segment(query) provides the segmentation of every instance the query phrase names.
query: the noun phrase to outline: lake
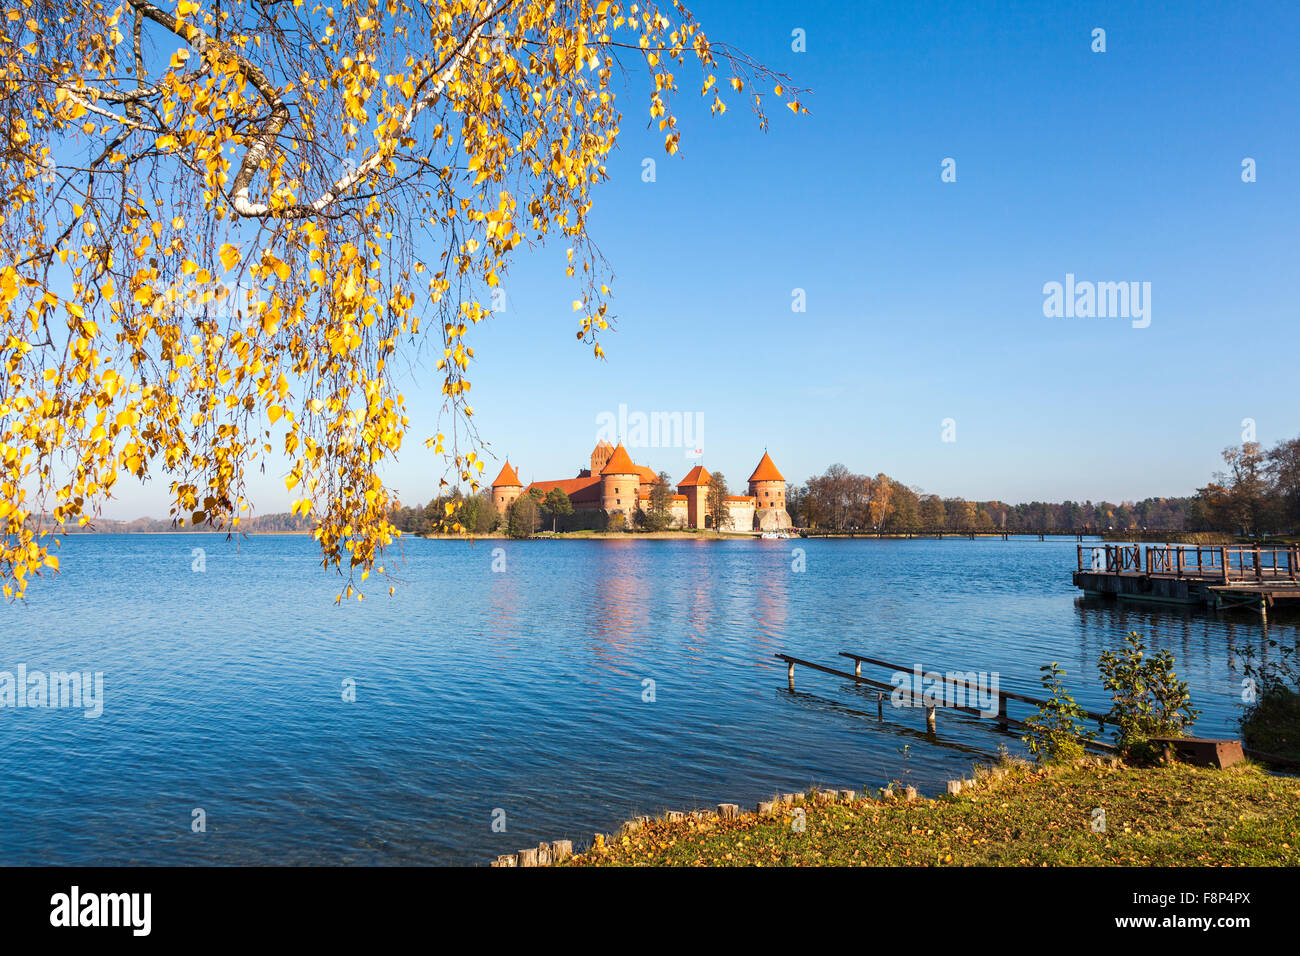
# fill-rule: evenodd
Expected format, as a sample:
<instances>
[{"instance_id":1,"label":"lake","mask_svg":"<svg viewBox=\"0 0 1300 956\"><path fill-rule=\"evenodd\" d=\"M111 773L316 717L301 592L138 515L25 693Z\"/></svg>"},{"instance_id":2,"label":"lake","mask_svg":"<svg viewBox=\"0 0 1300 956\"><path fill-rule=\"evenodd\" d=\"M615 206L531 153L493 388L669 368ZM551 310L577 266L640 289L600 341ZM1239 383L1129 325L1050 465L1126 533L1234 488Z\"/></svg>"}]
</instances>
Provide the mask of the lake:
<instances>
[{"instance_id":1,"label":"lake","mask_svg":"<svg viewBox=\"0 0 1300 956\"><path fill-rule=\"evenodd\" d=\"M63 574L32 585L26 603L0 607L0 670L103 672L103 715L67 708L0 708L0 864L478 864L546 839L571 838L579 845L635 814L754 801L814 783L856 789L902 780L930 795L1002 746L1024 747L989 723L939 712L937 738L927 739L920 710L890 708L877 720L875 695L830 675L799 669L791 696L779 652L850 670L839 650L855 651L911 667L998 672L1002 689L1037 694L1039 665L1058 660L1080 704L1106 711L1095 660L1134 629L1171 651L1201 713L1199 734L1235 737L1242 687L1229 645L1263 646L1266 631L1254 612L1213 613L1085 600L1071 584L1076 542L1019 540L405 541L392 596L372 577L365 601L333 605L341 579L321 570L315 542L303 536L257 536L235 544L218 535L67 535L60 553ZM1274 617L1267 636L1296 643L1297 622Z\"/></svg>"}]
</instances>

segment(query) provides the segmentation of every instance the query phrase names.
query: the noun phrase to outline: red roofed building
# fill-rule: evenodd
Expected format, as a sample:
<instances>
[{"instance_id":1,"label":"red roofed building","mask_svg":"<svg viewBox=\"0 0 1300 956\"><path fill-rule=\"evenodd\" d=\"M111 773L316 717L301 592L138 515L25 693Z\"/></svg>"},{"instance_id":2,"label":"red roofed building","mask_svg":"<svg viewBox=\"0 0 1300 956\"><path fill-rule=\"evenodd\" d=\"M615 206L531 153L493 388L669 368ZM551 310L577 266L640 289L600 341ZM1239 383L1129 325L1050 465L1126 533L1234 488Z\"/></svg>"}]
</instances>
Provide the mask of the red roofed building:
<instances>
[{"instance_id":1,"label":"red roofed building","mask_svg":"<svg viewBox=\"0 0 1300 956\"><path fill-rule=\"evenodd\" d=\"M524 487L508 461L493 484L493 500L502 515L520 495L535 489L544 496L557 487L568 496L576 512L603 512L605 516L622 515L626 524L632 525L637 511L646 509L657 475L651 467L635 464L622 442L615 447L602 439L592 451L589 469L582 469L575 478L532 482ZM728 495L733 529L739 531L790 528L790 520L785 508L785 480L766 452L749 480L749 496ZM701 465L695 465L677 485L677 493L670 497L670 508L674 525L685 528L704 528L712 525L707 506L707 494L712 475ZM606 527L608 522L594 522L597 526Z\"/></svg>"}]
</instances>

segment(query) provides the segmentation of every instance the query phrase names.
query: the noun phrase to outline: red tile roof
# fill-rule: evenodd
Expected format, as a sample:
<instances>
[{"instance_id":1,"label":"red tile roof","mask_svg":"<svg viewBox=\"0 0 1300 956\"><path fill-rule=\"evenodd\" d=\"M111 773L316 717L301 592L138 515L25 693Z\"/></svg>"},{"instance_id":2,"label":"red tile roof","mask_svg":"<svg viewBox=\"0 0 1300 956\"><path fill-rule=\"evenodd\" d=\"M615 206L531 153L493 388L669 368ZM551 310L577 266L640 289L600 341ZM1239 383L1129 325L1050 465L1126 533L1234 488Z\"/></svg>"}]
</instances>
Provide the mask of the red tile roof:
<instances>
[{"instance_id":1,"label":"red tile roof","mask_svg":"<svg viewBox=\"0 0 1300 956\"><path fill-rule=\"evenodd\" d=\"M602 475L640 475L638 468L632 461L622 443L620 443L602 470Z\"/></svg>"},{"instance_id":2,"label":"red tile roof","mask_svg":"<svg viewBox=\"0 0 1300 956\"><path fill-rule=\"evenodd\" d=\"M580 477L571 479L532 482L525 490L525 494L535 488L546 494L556 488L563 490L573 503L585 503L589 501L599 501L601 497L601 479L597 477Z\"/></svg>"},{"instance_id":3,"label":"red tile roof","mask_svg":"<svg viewBox=\"0 0 1300 956\"><path fill-rule=\"evenodd\" d=\"M691 469L686 477L678 483L678 487L708 485L712 478L702 465L697 465Z\"/></svg>"},{"instance_id":4,"label":"red tile roof","mask_svg":"<svg viewBox=\"0 0 1300 956\"><path fill-rule=\"evenodd\" d=\"M507 459L496 480L492 482L492 487L511 486L520 486L521 484L516 472Z\"/></svg>"},{"instance_id":5,"label":"red tile roof","mask_svg":"<svg viewBox=\"0 0 1300 956\"><path fill-rule=\"evenodd\" d=\"M784 477L779 471L774 464L768 453L766 451L758 464L755 470L748 480L751 482L760 481L785 481Z\"/></svg>"}]
</instances>

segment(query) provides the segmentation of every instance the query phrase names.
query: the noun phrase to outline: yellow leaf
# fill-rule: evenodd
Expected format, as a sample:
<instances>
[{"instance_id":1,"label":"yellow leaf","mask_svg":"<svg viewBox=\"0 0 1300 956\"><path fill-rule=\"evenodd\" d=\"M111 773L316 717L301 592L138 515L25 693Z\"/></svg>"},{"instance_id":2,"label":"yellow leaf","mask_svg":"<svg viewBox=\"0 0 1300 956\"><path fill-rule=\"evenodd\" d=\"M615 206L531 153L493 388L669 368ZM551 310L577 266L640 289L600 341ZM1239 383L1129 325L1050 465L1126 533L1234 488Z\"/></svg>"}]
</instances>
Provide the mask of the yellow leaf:
<instances>
[{"instance_id":1,"label":"yellow leaf","mask_svg":"<svg viewBox=\"0 0 1300 956\"><path fill-rule=\"evenodd\" d=\"M240 253L238 247L232 244L227 243L222 246L220 250L220 258L224 268L228 270L232 268L240 259Z\"/></svg>"}]
</instances>

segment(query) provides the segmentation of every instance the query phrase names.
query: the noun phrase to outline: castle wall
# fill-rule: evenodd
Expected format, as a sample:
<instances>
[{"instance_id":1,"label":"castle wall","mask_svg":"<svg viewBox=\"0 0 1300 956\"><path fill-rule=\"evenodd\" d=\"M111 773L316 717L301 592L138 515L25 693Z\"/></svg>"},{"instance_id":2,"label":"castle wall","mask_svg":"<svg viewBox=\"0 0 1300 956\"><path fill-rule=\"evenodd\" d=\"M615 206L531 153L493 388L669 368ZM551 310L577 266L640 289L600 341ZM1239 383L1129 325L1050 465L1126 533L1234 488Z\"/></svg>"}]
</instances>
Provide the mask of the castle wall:
<instances>
[{"instance_id":1,"label":"castle wall","mask_svg":"<svg viewBox=\"0 0 1300 956\"><path fill-rule=\"evenodd\" d=\"M522 486L495 486L493 490L493 498L498 514L504 515L510 506L522 493Z\"/></svg>"},{"instance_id":2,"label":"castle wall","mask_svg":"<svg viewBox=\"0 0 1300 956\"><path fill-rule=\"evenodd\" d=\"M639 474L603 474L602 479L602 505L605 511L611 515L617 512L623 513L626 522L630 524L637 507L637 497L640 481Z\"/></svg>"},{"instance_id":3,"label":"castle wall","mask_svg":"<svg viewBox=\"0 0 1300 956\"><path fill-rule=\"evenodd\" d=\"M728 501L728 509L732 518L732 523L730 527L722 530L749 531L753 529L755 509L752 500L736 501Z\"/></svg>"},{"instance_id":4,"label":"castle wall","mask_svg":"<svg viewBox=\"0 0 1300 956\"><path fill-rule=\"evenodd\" d=\"M678 527L689 527L689 508L688 501L674 499L671 506L671 511L674 525Z\"/></svg>"},{"instance_id":5,"label":"castle wall","mask_svg":"<svg viewBox=\"0 0 1300 956\"><path fill-rule=\"evenodd\" d=\"M792 527L792 521L787 511L783 509L759 509L756 513L756 530L767 531L785 530Z\"/></svg>"}]
</instances>

